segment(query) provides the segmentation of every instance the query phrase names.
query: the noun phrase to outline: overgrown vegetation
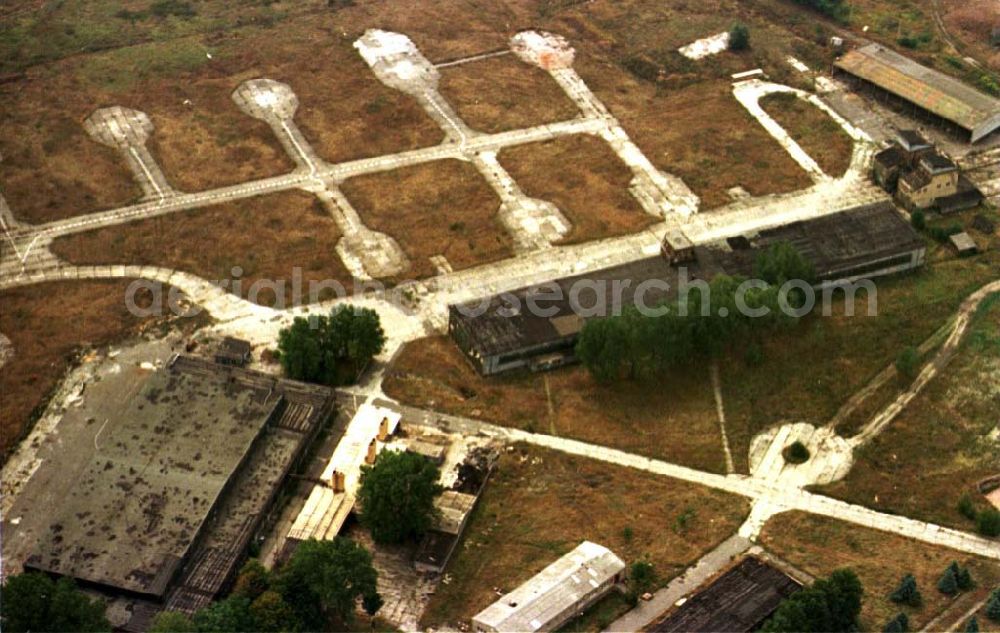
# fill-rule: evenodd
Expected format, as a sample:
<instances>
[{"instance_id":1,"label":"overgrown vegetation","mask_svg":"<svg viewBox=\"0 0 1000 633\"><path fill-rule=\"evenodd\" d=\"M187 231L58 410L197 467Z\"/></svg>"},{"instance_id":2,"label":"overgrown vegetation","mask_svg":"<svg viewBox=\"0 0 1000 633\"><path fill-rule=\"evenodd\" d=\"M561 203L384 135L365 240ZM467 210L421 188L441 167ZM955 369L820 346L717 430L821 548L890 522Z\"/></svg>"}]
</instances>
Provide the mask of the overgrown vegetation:
<instances>
[{"instance_id":1,"label":"overgrown vegetation","mask_svg":"<svg viewBox=\"0 0 1000 633\"><path fill-rule=\"evenodd\" d=\"M832 18L841 22L846 23L850 15L851 9L850 5L843 0L795 0L796 3L809 7Z\"/></svg>"},{"instance_id":2,"label":"overgrown vegetation","mask_svg":"<svg viewBox=\"0 0 1000 633\"><path fill-rule=\"evenodd\" d=\"M295 318L292 325L280 331L278 341L278 357L285 372L290 378L333 386L348 384L356 380L359 373L375 355L381 352L385 343L385 335L376 312L368 308L337 307L328 315Z\"/></svg>"},{"instance_id":3,"label":"overgrown vegetation","mask_svg":"<svg viewBox=\"0 0 1000 633\"><path fill-rule=\"evenodd\" d=\"M844 632L858 630L858 623L864 590L857 575L849 569L841 569L833 572L828 578L817 580L811 587L805 588L784 600L771 618L760 630L766 633L800 633L804 631Z\"/></svg>"},{"instance_id":4,"label":"overgrown vegetation","mask_svg":"<svg viewBox=\"0 0 1000 633\"><path fill-rule=\"evenodd\" d=\"M162 612L153 620L150 633L172 633L185 632L208 633L240 631L252 631L272 633L295 631L352 630L347 626L353 623L355 604L359 599L366 613L373 616L383 604L376 586L377 575L369 552L353 541L339 537L329 541L308 540L300 543L286 564L272 573L255 560L249 561L241 571L230 595L197 612L192 619L178 613Z\"/></svg>"},{"instance_id":5,"label":"overgrown vegetation","mask_svg":"<svg viewBox=\"0 0 1000 633\"><path fill-rule=\"evenodd\" d=\"M670 369L686 365L699 358L716 356L738 341L742 341L754 334L797 321L788 308L796 309L802 305L801 289L781 289L789 279L810 283L815 275L811 266L789 243L779 243L760 254L755 264L755 275L767 284L746 284L743 278L718 275L709 283L696 287L694 283L676 302L661 304L654 312L643 312L631 306L619 316L591 320L585 323L576 347L576 355L595 378L602 381L657 376Z\"/></svg>"}]
</instances>

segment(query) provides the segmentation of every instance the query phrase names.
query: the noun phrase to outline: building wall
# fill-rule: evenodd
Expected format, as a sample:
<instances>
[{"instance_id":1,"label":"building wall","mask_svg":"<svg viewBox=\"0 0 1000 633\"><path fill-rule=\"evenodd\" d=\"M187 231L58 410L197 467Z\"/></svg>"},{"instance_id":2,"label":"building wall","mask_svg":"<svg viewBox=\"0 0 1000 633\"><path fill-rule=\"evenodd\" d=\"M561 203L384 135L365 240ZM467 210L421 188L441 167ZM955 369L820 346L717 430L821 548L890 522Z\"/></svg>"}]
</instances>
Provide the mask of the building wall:
<instances>
[{"instance_id":1,"label":"building wall","mask_svg":"<svg viewBox=\"0 0 1000 633\"><path fill-rule=\"evenodd\" d=\"M556 631L565 624L582 613L610 592L620 579L620 574L607 579L583 595L575 602L567 607L542 624L534 633L545 633ZM480 633L525 633L509 631L505 629L491 626L474 618L472 622L473 630Z\"/></svg>"},{"instance_id":2,"label":"building wall","mask_svg":"<svg viewBox=\"0 0 1000 633\"><path fill-rule=\"evenodd\" d=\"M905 206L912 209L924 209L932 206L937 198L945 197L956 193L958 185L958 174L957 170L948 173L933 175L930 182L920 189L911 189L903 179L899 184L899 196Z\"/></svg>"}]
</instances>

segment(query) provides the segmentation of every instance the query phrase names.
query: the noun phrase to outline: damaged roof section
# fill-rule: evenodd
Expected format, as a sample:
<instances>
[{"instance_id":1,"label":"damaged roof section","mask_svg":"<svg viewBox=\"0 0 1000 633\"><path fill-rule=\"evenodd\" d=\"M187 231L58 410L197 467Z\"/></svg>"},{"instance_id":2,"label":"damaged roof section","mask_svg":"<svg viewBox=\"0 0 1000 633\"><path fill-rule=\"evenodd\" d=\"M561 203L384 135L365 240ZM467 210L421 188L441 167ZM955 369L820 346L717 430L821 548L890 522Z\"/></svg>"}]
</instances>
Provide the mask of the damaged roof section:
<instances>
[{"instance_id":1,"label":"damaged roof section","mask_svg":"<svg viewBox=\"0 0 1000 633\"><path fill-rule=\"evenodd\" d=\"M140 391L123 405L119 421L94 439L98 447L67 498L26 566L34 569L72 577L82 582L112 588L133 594L162 597L224 489L280 402L280 398L237 387L219 374L158 371L148 376Z\"/></svg>"}]
</instances>

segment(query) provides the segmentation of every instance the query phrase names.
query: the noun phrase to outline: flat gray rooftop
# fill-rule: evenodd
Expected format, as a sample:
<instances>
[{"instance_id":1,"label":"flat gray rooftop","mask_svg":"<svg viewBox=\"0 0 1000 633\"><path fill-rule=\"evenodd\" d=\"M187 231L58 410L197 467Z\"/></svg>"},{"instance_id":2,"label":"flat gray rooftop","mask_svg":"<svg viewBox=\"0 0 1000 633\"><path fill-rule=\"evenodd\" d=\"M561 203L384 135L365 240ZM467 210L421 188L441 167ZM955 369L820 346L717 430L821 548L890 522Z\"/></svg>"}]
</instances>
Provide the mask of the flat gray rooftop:
<instances>
[{"instance_id":1,"label":"flat gray rooftop","mask_svg":"<svg viewBox=\"0 0 1000 633\"><path fill-rule=\"evenodd\" d=\"M93 455L54 514L47 533L41 533L34 552L25 567L75 578L80 581L141 595L162 597L204 524L282 398L231 380L225 373L193 373L171 368L150 373L131 395L125 394L114 420L93 420L93 424L107 426L94 437Z\"/></svg>"}]
</instances>

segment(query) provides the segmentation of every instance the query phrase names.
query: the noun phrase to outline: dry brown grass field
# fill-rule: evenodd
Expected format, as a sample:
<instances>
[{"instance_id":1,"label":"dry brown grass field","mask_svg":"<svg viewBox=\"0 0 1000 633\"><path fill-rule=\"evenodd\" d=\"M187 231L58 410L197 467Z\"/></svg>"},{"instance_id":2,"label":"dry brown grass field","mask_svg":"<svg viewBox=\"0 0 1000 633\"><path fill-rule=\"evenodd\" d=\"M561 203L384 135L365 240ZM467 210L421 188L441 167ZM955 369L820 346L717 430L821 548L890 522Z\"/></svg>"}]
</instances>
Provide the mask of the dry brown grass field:
<instances>
[{"instance_id":1,"label":"dry brown grass field","mask_svg":"<svg viewBox=\"0 0 1000 633\"><path fill-rule=\"evenodd\" d=\"M825 576L840 568L850 568L858 574L865 591L861 616L862 630L879 630L900 611L905 611L910 619L910 630L918 630L947 609L955 619L985 597L1000 581L1000 568L992 561L976 558L948 549L929 545L898 536L799 512L790 512L774 516L765 526L759 541L765 548L815 577ZM936 589L938 579L952 560L968 567L977 587L952 599ZM904 607L893 603L887 598L907 572L914 575L924 603L920 608ZM941 624L950 627L951 621Z\"/></svg>"},{"instance_id":2,"label":"dry brown grass field","mask_svg":"<svg viewBox=\"0 0 1000 633\"><path fill-rule=\"evenodd\" d=\"M13 355L0 370L0 462L22 436L35 411L64 374L77 350L90 346L99 347L119 339L142 325L143 320L130 314L126 307L125 296L129 281L52 282L7 290L0 293L0 331L11 340Z\"/></svg>"},{"instance_id":3,"label":"dry brown grass field","mask_svg":"<svg viewBox=\"0 0 1000 633\"><path fill-rule=\"evenodd\" d=\"M455 270L506 258L512 255L512 239L496 217L500 200L471 164L455 160L444 160L396 170L352 178L344 182L342 189L369 227L395 237L410 259L411 267L404 277L421 278L438 274L429 260L430 256L443 255Z\"/></svg>"},{"instance_id":4,"label":"dry brown grass field","mask_svg":"<svg viewBox=\"0 0 1000 633\"><path fill-rule=\"evenodd\" d=\"M853 141L838 123L818 108L788 93L779 93L768 96L761 100L760 104L816 162L825 173L834 178L841 177L850 165L853 148Z\"/></svg>"},{"instance_id":5,"label":"dry brown grass field","mask_svg":"<svg viewBox=\"0 0 1000 633\"><path fill-rule=\"evenodd\" d=\"M154 218L73 235L55 240L52 251L73 264L128 264L151 265L178 269L211 280L241 279L240 295L247 299L256 282L263 280L256 293L257 303L274 306L277 291L268 284L272 280L284 288L286 304L291 300L294 268L300 267L304 293L308 293L308 281L336 280L349 291L352 286L350 276L334 249L342 234L314 196L300 192L285 192L227 203L165 217ZM242 269L242 275L233 275L234 266Z\"/></svg>"},{"instance_id":6,"label":"dry brown grass field","mask_svg":"<svg viewBox=\"0 0 1000 633\"><path fill-rule=\"evenodd\" d=\"M746 499L649 474L533 447L518 445L505 451L469 524L462 543L448 569L449 583L439 585L422 620L423 627L464 623L498 598L494 588L510 591L582 541L588 539L608 547L627 563L643 559L653 564L659 584L664 584L736 530L750 509ZM618 611L605 614L605 625L626 606L619 598L613 604Z\"/></svg>"},{"instance_id":7,"label":"dry brown grass field","mask_svg":"<svg viewBox=\"0 0 1000 633\"><path fill-rule=\"evenodd\" d=\"M579 115L577 108L545 71L522 62L512 54L442 68L439 89L469 126L477 130L491 133L534 126L574 118Z\"/></svg>"},{"instance_id":8,"label":"dry brown grass field","mask_svg":"<svg viewBox=\"0 0 1000 633\"><path fill-rule=\"evenodd\" d=\"M519 146L505 150L500 156L501 162L527 195L555 203L574 227L562 243L574 243L633 233L656 224L658 220L645 212L627 190L633 174L618 158L603 140L590 136L578 135L541 143Z\"/></svg>"},{"instance_id":9,"label":"dry brown grass field","mask_svg":"<svg viewBox=\"0 0 1000 633\"><path fill-rule=\"evenodd\" d=\"M439 143L443 135L412 99L378 83L351 44L369 26L408 33L433 62L505 48L508 37L523 28L546 28L566 35L578 49L577 68L660 168L688 177L709 208L725 202L724 190L739 183L756 194L802 187L805 176L728 94L729 72L763 65L775 78L795 81L782 57L791 49L806 60L823 57L814 41L777 22L800 12L770 0L756 12L733 0L698 3L614 2L552 2L548 0L402 2L368 0L335 9L320 1L278 2L243 7L217 2L187 3L194 12L186 15L150 15L144 3L70 0L46 13L34 13L27 4L0 17L6 74L0 88L6 106L0 116L0 178L14 213L26 221L41 222L124 204L134 199L137 191L117 154L90 141L79 125L95 108L119 103L148 113L157 129L149 145L171 181L180 189L195 190L282 173L292 167L267 126L238 111L228 94L246 78L269 77L290 84L300 99L297 121L323 158L336 162ZM507 56L444 69L443 88L473 125L495 130L574 115L568 101L544 74ZM686 62L673 48L725 27L738 17L750 22L757 36L753 50L739 55L727 53L702 63ZM633 74L635 59L654 65L658 74L647 80Z\"/></svg>"},{"instance_id":10,"label":"dry brown grass field","mask_svg":"<svg viewBox=\"0 0 1000 633\"><path fill-rule=\"evenodd\" d=\"M447 337L434 337L408 343L387 374L384 387L388 395L408 404L483 419L497 424L586 441L715 472L725 472L724 456L707 368L674 377L652 388L644 383L598 384L579 365L542 374L520 374L504 377L483 378L476 372Z\"/></svg>"},{"instance_id":11,"label":"dry brown grass field","mask_svg":"<svg viewBox=\"0 0 1000 633\"><path fill-rule=\"evenodd\" d=\"M960 514L957 507L962 494L968 494L982 509L987 503L977 491L976 482L1000 471L1000 455L995 441L988 437L996 426L1000 400L1000 301L994 301L979 316L958 354L936 379L900 414L882 434L858 452L852 472L842 481L819 490L824 493L884 511L917 517L967 530L975 530L975 524ZM892 381L898 391L903 381Z\"/></svg>"}]
</instances>

